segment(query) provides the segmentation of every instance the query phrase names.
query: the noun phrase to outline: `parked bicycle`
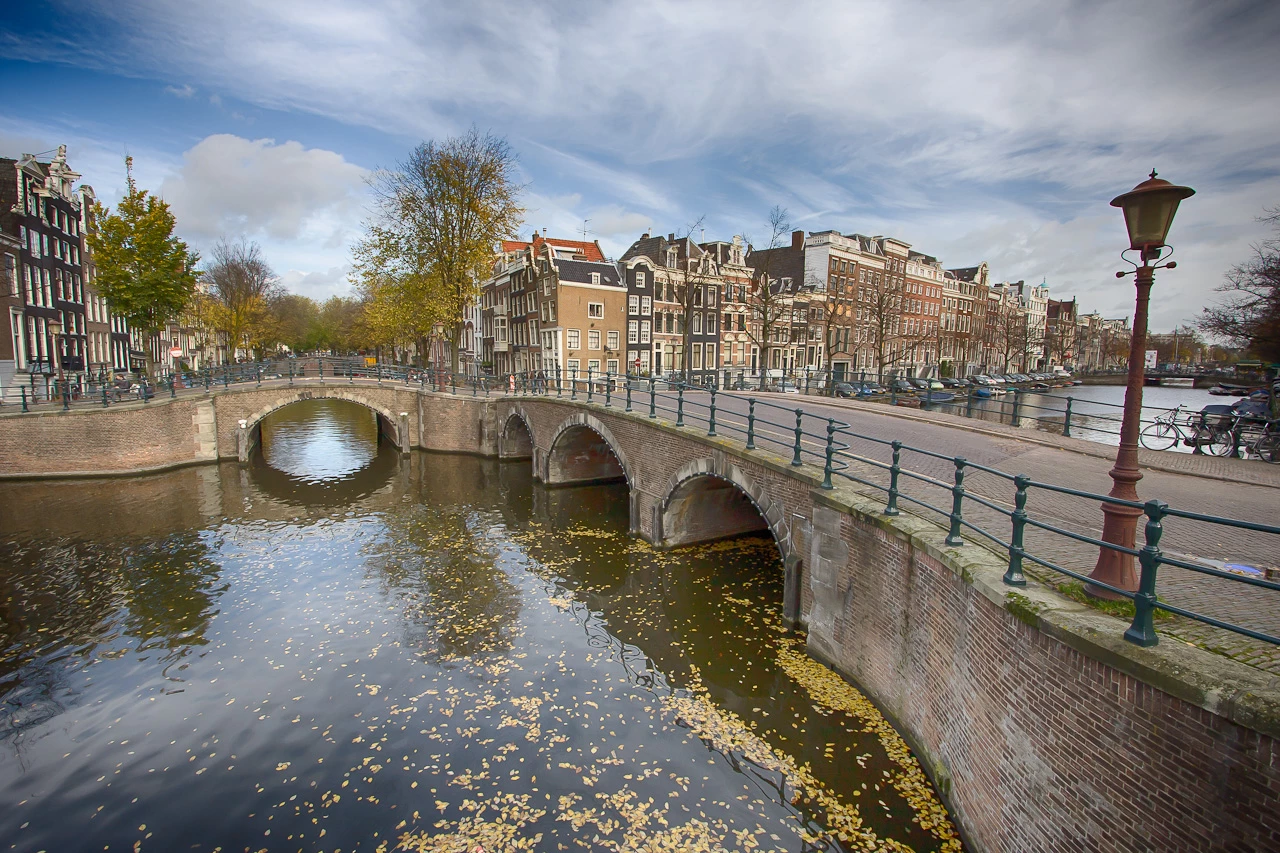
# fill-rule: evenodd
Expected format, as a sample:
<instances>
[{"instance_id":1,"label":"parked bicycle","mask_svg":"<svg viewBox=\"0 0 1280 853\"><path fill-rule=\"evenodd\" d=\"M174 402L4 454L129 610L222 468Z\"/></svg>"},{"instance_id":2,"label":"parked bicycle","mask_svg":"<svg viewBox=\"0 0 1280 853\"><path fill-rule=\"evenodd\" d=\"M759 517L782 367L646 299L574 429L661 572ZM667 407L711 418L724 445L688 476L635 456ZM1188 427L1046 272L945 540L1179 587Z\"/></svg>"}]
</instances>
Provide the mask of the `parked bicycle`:
<instances>
[{"instance_id":1,"label":"parked bicycle","mask_svg":"<svg viewBox=\"0 0 1280 853\"><path fill-rule=\"evenodd\" d=\"M1161 416L1141 431L1139 438L1143 447L1153 450L1168 450L1179 444L1193 448L1193 452L1219 456L1225 456L1231 453L1235 444L1234 430L1235 420L1227 406L1207 407L1210 411L1188 412L1181 405ZM1226 411L1221 412L1211 411L1220 408Z\"/></svg>"},{"instance_id":2,"label":"parked bicycle","mask_svg":"<svg viewBox=\"0 0 1280 853\"><path fill-rule=\"evenodd\" d=\"M1280 464L1280 420L1249 417L1237 417L1233 424L1229 451L1234 455L1236 450L1242 458L1256 457L1271 464Z\"/></svg>"}]
</instances>

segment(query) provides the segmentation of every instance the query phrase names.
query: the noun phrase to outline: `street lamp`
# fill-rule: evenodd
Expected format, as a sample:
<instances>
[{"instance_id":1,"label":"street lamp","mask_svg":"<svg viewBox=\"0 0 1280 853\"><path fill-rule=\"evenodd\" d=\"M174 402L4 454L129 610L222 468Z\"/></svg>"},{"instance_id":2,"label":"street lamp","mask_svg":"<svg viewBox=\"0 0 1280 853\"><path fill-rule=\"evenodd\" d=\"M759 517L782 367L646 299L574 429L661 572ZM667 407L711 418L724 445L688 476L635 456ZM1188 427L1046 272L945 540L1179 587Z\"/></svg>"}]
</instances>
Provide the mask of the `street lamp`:
<instances>
[{"instance_id":1,"label":"street lamp","mask_svg":"<svg viewBox=\"0 0 1280 853\"><path fill-rule=\"evenodd\" d=\"M47 328L52 344L51 358L55 363L57 367L58 384L61 389L63 376L61 355L60 348L60 338L62 330L62 323L55 319L47 322Z\"/></svg>"},{"instance_id":2,"label":"street lamp","mask_svg":"<svg viewBox=\"0 0 1280 853\"><path fill-rule=\"evenodd\" d=\"M1136 302L1119 447L1114 465L1109 474L1114 482L1108 497L1134 502L1138 500L1136 484L1141 478L1137 456L1142 402L1149 299L1155 269L1176 267L1175 261L1160 263L1166 237L1181 200L1194 194L1194 189L1174 185L1157 177L1153 169L1149 178L1130 191L1113 199L1110 204L1123 210L1130 241L1130 249L1140 252L1141 265L1136 264L1133 272L1117 272L1117 278L1135 275ZM1120 589L1135 591L1139 583L1132 556L1102 545L1096 566L1088 577ZM1139 508L1104 502L1102 541L1133 550L1138 519L1142 512ZM1085 588L1095 597L1113 599L1121 597L1101 587L1089 585Z\"/></svg>"}]
</instances>

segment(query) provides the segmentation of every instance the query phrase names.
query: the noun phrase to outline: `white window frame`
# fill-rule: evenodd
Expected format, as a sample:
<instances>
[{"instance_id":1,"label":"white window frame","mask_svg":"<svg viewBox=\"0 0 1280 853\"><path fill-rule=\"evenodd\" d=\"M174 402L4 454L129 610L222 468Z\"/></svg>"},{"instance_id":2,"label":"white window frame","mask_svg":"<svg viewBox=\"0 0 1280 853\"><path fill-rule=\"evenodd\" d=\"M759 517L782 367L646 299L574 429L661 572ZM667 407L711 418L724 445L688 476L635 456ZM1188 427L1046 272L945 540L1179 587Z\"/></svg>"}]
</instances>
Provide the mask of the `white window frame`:
<instances>
[{"instance_id":1,"label":"white window frame","mask_svg":"<svg viewBox=\"0 0 1280 853\"><path fill-rule=\"evenodd\" d=\"M639 322L636 320L628 320L628 344L635 344L639 343Z\"/></svg>"},{"instance_id":2,"label":"white window frame","mask_svg":"<svg viewBox=\"0 0 1280 853\"><path fill-rule=\"evenodd\" d=\"M588 370L593 373L600 373L601 369L601 363L600 359L588 359Z\"/></svg>"},{"instance_id":3,"label":"white window frame","mask_svg":"<svg viewBox=\"0 0 1280 853\"><path fill-rule=\"evenodd\" d=\"M638 271L636 274L636 287L642 289L646 287L647 277L646 272L642 271Z\"/></svg>"},{"instance_id":4,"label":"white window frame","mask_svg":"<svg viewBox=\"0 0 1280 853\"><path fill-rule=\"evenodd\" d=\"M604 319L604 303L600 302L587 302L587 316L592 319Z\"/></svg>"},{"instance_id":5,"label":"white window frame","mask_svg":"<svg viewBox=\"0 0 1280 853\"><path fill-rule=\"evenodd\" d=\"M628 315L637 315L639 312L640 301L638 295L632 294L628 296Z\"/></svg>"},{"instance_id":6,"label":"white window frame","mask_svg":"<svg viewBox=\"0 0 1280 853\"><path fill-rule=\"evenodd\" d=\"M652 312L652 302L651 297L647 296L642 296L640 301L641 305L640 310L642 315L649 316Z\"/></svg>"},{"instance_id":7,"label":"white window frame","mask_svg":"<svg viewBox=\"0 0 1280 853\"><path fill-rule=\"evenodd\" d=\"M581 349L581 332L577 329L568 329L566 332L566 349L575 351Z\"/></svg>"},{"instance_id":8,"label":"white window frame","mask_svg":"<svg viewBox=\"0 0 1280 853\"><path fill-rule=\"evenodd\" d=\"M590 272L590 283L594 285L600 285L601 281L600 272Z\"/></svg>"},{"instance_id":9,"label":"white window frame","mask_svg":"<svg viewBox=\"0 0 1280 853\"><path fill-rule=\"evenodd\" d=\"M642 320L640 326L640 344L647 344L651 342L651 326L649 320Z\"/></svg>"},{"instance_id":10,"label":"white window frame","mask_svg":"<svg viewBox=\"0 0 1280 853\"><path fill-rule=\"evenodd\" d=\"M606 362L606 369L608 373L617 375L619 372L619 359L608 359Z\"/></svg>"},{"instance_id":11,"label":"white window frame","mask_svg":"<svg viewBox=\"0 0 1280 853\"><path fill-rule=\"evenodd\" d=\"M601 334L600 330L590 329L592 330L588 330L588 350L597 351L601 350Z\"/></svg>"},{"instance_id":12,"label":"white window frame","mask_svg":"<svg viewBox=\"0 0 1280 853\"><path fill-rule=\"evenodd\" d=\"M609 330L606 335L606 349L611 350L619 350L620 334L618 330Z\"/></svg>"}]
</instances>

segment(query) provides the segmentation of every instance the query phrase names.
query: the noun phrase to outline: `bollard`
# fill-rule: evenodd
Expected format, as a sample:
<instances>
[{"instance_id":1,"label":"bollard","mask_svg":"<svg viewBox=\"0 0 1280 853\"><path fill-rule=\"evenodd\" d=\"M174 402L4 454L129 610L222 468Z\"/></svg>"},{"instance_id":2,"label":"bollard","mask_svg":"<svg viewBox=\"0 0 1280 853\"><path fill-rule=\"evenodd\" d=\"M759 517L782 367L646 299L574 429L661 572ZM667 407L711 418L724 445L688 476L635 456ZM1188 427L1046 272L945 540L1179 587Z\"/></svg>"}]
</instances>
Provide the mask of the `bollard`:
<instances>
[{"instance_id":1,"label":"bollard","mask_svg":"<svg viewBox=\"0 0 1280 853\"><path fill-rule=\"evenodd\" d=\"M625 412L632 412L632 384L630 376L628 375L625 386L626 394Z\"/></svg>"},{"instance_id":2,"label":"bollard","mask_svg":"<svg viewBox=\"0 0 1280 853\"><path fill-rule=\"evenodd\" d=\"M175 386L174 375L171 373L168 379L169 390L171 399L176 398L176 390Z\"/></svg>"},{"instance_id":3,"label":"bollard","mask_svg":"<svg viewBox=\"0 0 1280 853\"><path fill-rule=\"evenodd\" d=\"M571 390L571 395L570 399L575 400L577 399L577 384L576 367L571 372L570 378Z\"/></svg>"},{"instance_id":4,"label":"bollard","mask_svg":"<svg viewBox=\"0 0 1280 853\"><path fill-rule=\"evenodd\" d=\"M611 398L612 374L606 371L605 400L605 407L607 408L611 407Z\"/></svg>"},{"instance_id":5,"label":"bollard","mask_svg":"<svg viewBox=\"0 0 1280 853\"><path fill-rule=\"evenodd\" d=\"M756 402L755 398L748 398L749 407L747 437L746 441L745 448L753 451L756 447L754 440L755 434L755 408Z\"/></svg>"},{"instance_id":6,"label":"bollard","mask_svg":"<svg viewBox=\"0 0 1280 853\"><path fill-rule=\"evenodd\" d=\"M795 411L796 419L794 453L793 459L790 465L799 467L802 463L801 455L802 449L802 439L803 431L802 427L803 413L802 409L797 408Z\"/></svg>"},{"instance_id":7,"label":"bollard","mask_svg":"<svg viewBox=\"0 0 1280 853\"><path fill-rule=\"evenodd\" d=\"M108 390L107 386L104 381L102 388L102 405L105 409L109 406L108 395Z\"/></svg>"},{"instance_id":8,"label":"bollard","mask_svg":"<svg viewBox=\"0 0 1280 853\"><path fill-rule=\"evenodd\" d=\"M1066 404L1064 419L1064 423L1062 435L1065 437L1071 437L1071 425L1073 398L1068 396Z\"/></svg>"},{"instance_id":9,"label":"bollard","mask_svg":"<svg viewBox=\"0 0 1280 853\"><path fill-rule=\"evenodd\" d=\"M593 370L589 365L588 370L587 399L588 404L593 401Z\"/></svg>"},{"instance_id":10,"label":"bollard","mask_svg":"<svg viewBox=\"0 0 1280 853\"><path fill-rule=\"evenodd\" d=\"M716 388L713 383L710 390L709 425L707 437L716 437Z\"/></svg>"},{"instance_id":11,"label":"bollard","mask_svg":"<svg viewBox=\"0 0 1280 853\"><path fill-rule=\"evenodd\" d=\"M291 360L289 363L289 384L293 386L294 372L294 366Z\"/></svg>"},{"instance_id":12,"label":"bollard","mask_svg":"<svg viewBox=\"0 0 1280 853\"><path fill-rule=\"evenodd\" d=\"M70 408L70 386L68 382L63 382L61 388L63 403L63 410L67 412Z\"/></svg>"},{"instance_id":13,"label":"bollard","mask_svg":"<svg viewBox=\"0 0 1280 853\"><path fill-rule=\"evenodd\" d=\"M1159 544L1162 534L1162 520L1168 508L1167 504L1157 500L1149 500L1143 508L1148 519L1144 531L1145 544L1139 553L1140 573L1139 586L1133 600L1135 611L1134 620L1124 635L1125 639L1140 646L1148 647L1158 644L1158 637L1154 631L1153 617L1157 599L1155 592L1156 577L1161 555Z\"/></svg>"},{"instance_id":14,"label":"bollard","mask_svg":"<svg viewBox=\"0 0 1280 853\"><path fill-rule=\"evenodd\" d=\"M1014 395L1012 415L1011 417L1012 425L1016 427L1020 426L1021 389L1015 388L1013 390Z\"/></svg>"},{"instance_id":15,"label":"bollard","mask_svg":"<svg viewBox=\"0 0 1280 853\"><path fill-rule=\"evenodd\" d=\"M456 378L456 373L450 372L451 393L456 396L457 391Z\"/></svg>"},{"instance_id":16,"label":"bollard","mask_svg":"<svg viewBox=\"0 0 1280 853\"><path fill-rule=\"evenodd\" d=\"M950 546L960 546L964 544L960 534L963 518L962 514L964 468L967 463L963 457L956 457L954 461L955 467L952 511L950 515L950 529L944 543Z\"/></svg>"},{"instance_id":17,"label":"bollard","mask_svg":"<svg viewBox=\"0 0 1280 853\"><path fill-rule=\"evenodd\" d=\"M1013 527L1009 553L1009 563L1003 578L1004 584L1016 586L1026 586L1026 581L1022 569L1024 550L1024 537L1027 520L1026 506L1028 494L1027 489L1031 479L1024 475L1018 475L1013 479L1016 487L1015 498L1015 508L1011 515Z\"/></svg>"},{"instance_id":18,"label":"bollard","mask_svg":"<svg viewBox=\"0 0 1280 853\"><path fill-rule=\"evenodd\" d=\"M899 475L901 470L900 463L900 454L902 446L902 442L896 440L891 442L892 452L892 460L890 468L890 483L888 491L888 499L886 508L882 514L888 516L899 516L898 501L898 489Z\"/></svg>"},{"instance_id":19,"label":"bollard","mask_svg":"<svg viewBox=\"0 0 1280 853\"><path fill-rule=\"evenodd\" d=\"M26 390L27 390L25 386L20 386L21 398L21 410L25 413L29 411Z\"/></svg>"},{"instance_id":20,"label":"bollard","mask_svg":"<svg viewBox=\"0 0 1280 853\"><path fill-rule=\"evenodd\" d=\"M822 489L833 489L832 477L833 469L834 450L835 420L832 418L828 418L827 432L826 455L824 469L824 479L822 485Z\"/></svg>"},{"instance_id":21,"label":"bollard","mask_svg":"<svg viewBox=\"0 0 1280 853\"><path fill-rule=\"evenodd\" d=\"M649 418L656 418L655 378L651 376L649 378Z\"/></svg>"},{"instance_id":22,"label":"bollard","mask_svg":"<svg viewBox=\"0 0 1280 853\"><path fill-rule=\"evenodd\" d=\"M677 385L678 391L678 397L677 420L675 425L679 427L684 425L684 387L683 382Z\"/></svg>"}]
</instances>

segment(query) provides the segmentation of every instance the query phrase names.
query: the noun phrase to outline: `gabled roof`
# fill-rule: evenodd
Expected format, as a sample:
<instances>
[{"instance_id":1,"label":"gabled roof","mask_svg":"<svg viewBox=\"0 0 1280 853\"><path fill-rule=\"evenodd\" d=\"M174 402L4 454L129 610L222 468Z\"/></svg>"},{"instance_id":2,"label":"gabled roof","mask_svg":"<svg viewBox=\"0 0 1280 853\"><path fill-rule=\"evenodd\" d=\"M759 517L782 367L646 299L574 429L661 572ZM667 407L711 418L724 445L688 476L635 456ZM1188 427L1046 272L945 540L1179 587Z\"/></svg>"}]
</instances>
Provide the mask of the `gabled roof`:
<instances>
[{"instance_id":1,"label":"gabled roof","mask_svg":"<svg viewBox=\"0 0 1280 853\"><path fill-rule=\"evenodd\" d=\"M588 261L605 262L605 256L597 242L574 241L557 238L545 238L535 231L531 241L502 241L500 250L504 253L521 251L531 247L536 254L543 255L545 246L550 248L556 258L578 256Z\"/></svg>"},{"instance_id":2,"label":"gabled roof","mask_svg":"<svg viewBox=\"0 0 1280 853\"><path fill-rule=\"evenodd\" d=\"M622 256L622 260L628 260L640 256L647 257L658 266L666 266L666 254L669 249L676 249L679 260L700 259L709 253L701 247L690 237L676 238L673 233L664 238L660 235L652 236L646 233L633 243Z\"/></svg>"},{"instance_id":3,"label":"gabled roof","mask_svg":"<svg viewBox=\"0 0 1280 853\"><path fill-rule=\"evenodd\" d=\"M970 282L974 282L981 267L977 266L951 269L946 271L961 281Z\"/></svg>"},{"instance_id":4,"label":"gabled roof","mask_svg":"<svg viewBox=\"0 0 1280 853\"><path fill-rule=\"evenodd\" d=\"M587 284L592 283L591 273L598 273L600 277L600 285L622 287L623 283L619 270L614 264L603 262L595 262L558 258L552 261L556 269L560 282Z\"/></svg>"}]
</instances>

